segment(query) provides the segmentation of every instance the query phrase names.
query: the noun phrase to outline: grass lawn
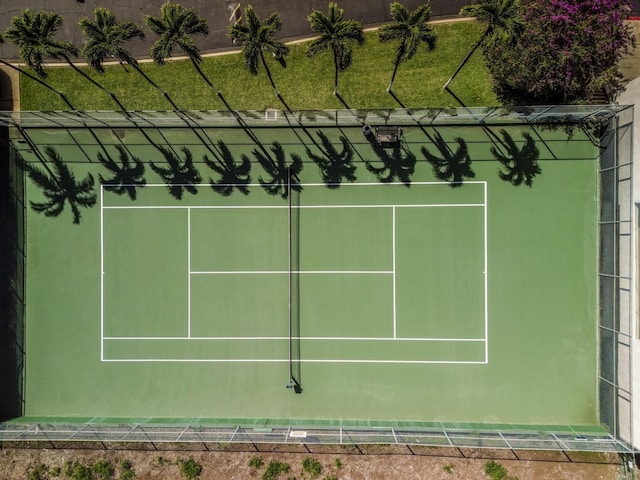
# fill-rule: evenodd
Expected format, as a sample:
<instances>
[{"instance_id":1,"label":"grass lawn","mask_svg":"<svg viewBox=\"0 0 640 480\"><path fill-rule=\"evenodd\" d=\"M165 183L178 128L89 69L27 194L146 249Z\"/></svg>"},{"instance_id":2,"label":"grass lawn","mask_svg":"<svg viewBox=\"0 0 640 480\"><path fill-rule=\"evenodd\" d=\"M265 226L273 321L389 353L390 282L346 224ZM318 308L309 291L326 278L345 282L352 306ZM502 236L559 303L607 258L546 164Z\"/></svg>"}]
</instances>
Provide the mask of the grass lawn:
<instances>
[{"instance_id":1,"label":"grass lawn","mask_svg":"<svg viewBox=\"0 0 640 480\"><path fill-rule=\"evenodd\" d=\"M432 53L423 48L411 61L401 64L394 85L394 92L407 107L457 107L455 100L443 90L442 86L481 34L483 25L471 21L433 25L437 35L437 47ZM333 60L330 52L309 60L305 55L307 44L292 45L285 70L275 60L270 67L279 90L293 110L345 108L333 95ZM393 69L395 44L380 44L376 32L368 32L364 47L355 50L353 63L349 70L340 76L340 92L345 101L354 109L391 108L400 106L385 92ZM240 54L231 54L204 59L203 70L219 89L233 108L240 110L250 109L283 108L275 97L263 70L254 78L246 69ZM183 110L224 109L223 105L197 74L189 61L175 61L160 67L146 62L141 66L149 76L167 91ZM103 75L87 68L90 74L113 92L129 110L164 110L172 108L142 77L129 67L127 72L120 66L109 66ZM71 69L62 67L47 69L49 83L64 93L77 110L113 110L119 108L110 98ZM454 82L451 87L468 106L498 105L491 88L491 80L480 53L474 56ZM26 77L21 76L21 104L23 110L64 110L68 109L59 97Z\"/></svg>"}]
</instances>

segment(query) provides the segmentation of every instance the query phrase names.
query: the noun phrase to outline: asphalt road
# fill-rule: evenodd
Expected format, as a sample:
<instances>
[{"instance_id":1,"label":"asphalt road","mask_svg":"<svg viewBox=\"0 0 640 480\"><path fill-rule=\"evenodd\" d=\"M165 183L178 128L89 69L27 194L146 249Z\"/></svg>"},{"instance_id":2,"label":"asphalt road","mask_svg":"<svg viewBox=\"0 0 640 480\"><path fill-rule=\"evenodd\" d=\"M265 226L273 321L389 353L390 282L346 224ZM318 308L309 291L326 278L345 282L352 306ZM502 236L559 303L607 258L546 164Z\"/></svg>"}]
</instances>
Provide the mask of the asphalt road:
<instances>
[{"instance_id":1,"label":"asphalt road","mask_svg":"<svg viewBox=\"0 0 640 480\"><path fill-rule=\"evenodd\" d=\"M94 9L98 6L109 8L119 19L133 21L142 25L144 14L158 15L164 0L0 0L0 30L4 31L10 24L12 18L20 14L23 9L55 11L63 17L64 22L59 32L59 38L81 47L84 43L84 38L77 22L84 17L92 17ZM329 0L253 0L251 3L262 18L275 11L280 13L283 23L281 34L282 39L290 39L312 34L306 17L314 10L326 11ZM236 4L240 1L240 10L250 4L239 0L181 0L181 4L195 9L198 14L206 19L209 27L209 35L196 40L203 53L218 50L232 49L232 45L225 33L230 22L230 14ZM390 20L389 7L393 0L340 0L339 5L344 8L346 17L360 21L365 27ZM431 0L432 18L454 16L458 13L461 7L473 2L469 0ZM131 41L130 48L136 57L146 57L156 36L144 26L147 37L143 40ZM0 59L15 60L18 56L17 49L10 42L0 45ZM405 0L401 3L413 10L425 0Z\"/></svg>"}]
</instances>

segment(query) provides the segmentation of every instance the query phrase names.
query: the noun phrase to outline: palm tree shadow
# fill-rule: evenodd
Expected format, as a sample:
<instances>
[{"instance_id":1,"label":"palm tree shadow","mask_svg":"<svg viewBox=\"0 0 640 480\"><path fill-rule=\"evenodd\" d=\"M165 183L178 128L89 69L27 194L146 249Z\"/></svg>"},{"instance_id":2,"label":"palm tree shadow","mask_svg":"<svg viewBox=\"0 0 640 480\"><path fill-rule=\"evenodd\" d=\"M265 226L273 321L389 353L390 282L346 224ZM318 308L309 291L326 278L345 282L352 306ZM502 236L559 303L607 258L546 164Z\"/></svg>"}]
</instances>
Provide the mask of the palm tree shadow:
<instances>
[{"instance_id":1,"label":"palm tree shadow","mask_svg":"<svg viewBox=\"0 0 640 480\"><path fill-rule=\"evenodd\" d=\"M388 92L392 97L403 109L407 109L407 108L400 100L395 94L392 90L388 90Z\"/></svg>"},{"instance_id":2,"label":"palm tree shadow","mask_svg":"<svg viewBox=\"0 0 640 480\"><path fill-rule=\"evenodd\" d=\"M45 147L45 153L48 158L48 163L41 159L46 171L26 162L22 162L23 167L34 184L42 189L43 193L47 200L43 202L30 201L30 205L34 211L41 213L48 217L58 217L64 210L64 206L68 203L73 215L73 224L79 224L81 217L80 207L87 208L94 206L97 200L97 196L94 187L94 177L89 173L83 180L77 181L75 176L68 166L63 162L60 154L51 146ZM46 165L51 164L52 170Z\"/></svg>"},{"instance_id":3,"label":"palm tree shadow","mask_svg":"<svg viewBox=\"0 0 640 480\"><path fill-rule=\"evenodd\" d=\"M190 150L185 147L180 148L185 158L180 158L174 151L159 145L155 145L163 155L167 165L163 166L156 165L153 161L149 161L152 170L160 176L166 184L169 192L176 200L181 200L185 191L194 195L197 194L197 185L201 182L202 178L193 163L193 156Z\"/></svg>"},{"instance_id":4,"label":"palm tree shadow","mask_svg":"<svg viewBox=\"0 0 640 480\"><path fill-rule=\"evenodd\" d=\"M169 193L178 200L181 200L185 191L194 195L197 194L197 186L203 179L193 163L193 156L191 152L188 148L183 146L181 149L184 159L180 158L179 153L175 151L160 129L156 127L157 130L167 146L157 143L141 125L136 125L136 129L140 132L147 142L159 151L166 162L166 166L156 165L153 160L149 160L149 164L152 170L159 175L167 186ZM206 147L214 156L218 154L209 146Z\"/></svg>"},{"instance_id":5,"label":"palm tree shadow","mask_svg":"<svg viewBox=\"0 0 640 480\"><path fill-rule=\"evenodd\" d=\"M320 118L326 119L332 121L332 122L336 120L336 116L335 111L329 110L303 110L295 113L297 113L299 117L298 121L301 123L303 118L312 122L316 121Z\"/></svg>"},{"instance_id":6,"label":"palm tree shadow","mask_svg":"<svg viewBox=\"0 0 640 480\"><path fill-rule=\"evenodd\" d=\"M213 190L223 196L230 196L235 188L245 195L249 194L248 184L250 183L251 179L250 173L251 163L248 157L242 156L241 164L237 164L228 146L220 139L217 144L220 151L220 159L210 160L207 155L204 155L203 160L211 169L219 175L218 181L210 180L210 184Z\"/></svg>"},{"instance_id":7,"label":"palm tree shadow","mask_svg":"<svg viewBox=\"0 0 640 480\"><path fill-rule=\"evenodd\" d=\"M472 169L471 162L466 142L461 137L456 137L454 140L458 145L457 151L453 152L447 143L436 130L434 139L425 131L426 135L439 151L440 157L434 155L429 152L425 146L421 147L421 153L431 165L433 170L434 175L437 179L448 182L452 188L461 187L465 178L475 178L475 173Z\"/></svg>"},{"instance_id":8,"label":"palm tree shadow","mask_svg":"<svg viewBox=\"0 0 640 480\"><path fill-rule=\"evenodd\" d=\"M322 131L318 130L317 134L321 141L323 147L321 150L323 155L316 155L307 148L307 154L314 162L320 170L323 181L328 187L334 189L339 187L343 181L355 182L356 178L355 172L356 168L353 162L354 152L347 138L343 135L339 136L342 144L342 150L338 151L328 138Z\"/></svg>"},{"instance_id":9,"label":"palm tree shadow","mask_svg":"<svg viewBox=\"0 0 640 480\"><path fill-rule=\"evenodd\" d=\"M137 189L146 186L146 181L143 176L145 172L144 164L129 151L116 129L110 128L113 135L122 144L116 145L119 155L119 159L115 160L94 129L85 121L92 118L86 112L74 111L66 114L66 116L73 116L84 125L84 129L90 134L101 151L97 152L97 160L112 174L110 178L103 177L101 173L98 173L100 184L105 185L105 190L121 195L127 194L131 200L137 200ZM79 142L69 128L64 129L80 151L82 151L89 162L93 163L96 159L86 151L83 143ZM43 159L34 144L33 149L50 176L56 176L48 166L48 162ZM29 143L33 143L28 132L20 127L17 127L21 134ZM56 111L48 114L52 116L59 115Z\"/></svg>"},{"instance_id":10,"label":"palm tree shadow","mask_svg":"<svg viewBox=\"0 0 640 480\"><path fill-rule=\"evenodd\" d=\"M261 177L258 178L259 182L265 191L271 195L280 195L284 200L289 196L289 190L299 192L303 189L300 183L299 175L303 167L303 163L301 157L296 154L290 154L291 162L287 163L286 154L280 142L274 141L270 150L273 152L273 159L270 155L266 155L258 149L254 149L252 153L260 164L269 178L265 179ZM243 154L243 161L249 161L247 157Z\"/></svg>"},{"instance_id":11,"label":"palm tree shadow","mask_svg":"<svg viewBox=\"0 0 640 480\"><path fill-rule=\"evenodd\" d=\"M521 133L526 142L521 149L516 143L506 130L502 129L499 131L503 138L498 140L506 154L504 154L495 147L491 147L490 152L502 166L505 170L500 170L498 174L501 179L510 183L515 186L525 185L531 187L534 179L537 175L543 173L537 161L540 153L531 135L526 132Z\"/></svg>"},{"instance_id":12,"label":"palm tree shadow","mask_svg":"<svg viewBox=\"0 0 640 480\"><path fill-rule=\"evenodd\" d=\"M350 106L349 106L340 94L336 91L335 93L334 91L334 96L338 99L347 110L351 110Z\"/></svg>"},{"instance_id":13,"label":"palm tree shadow","mask_svg":"<svg viewBox=\"0 0 640 480\"><path fill-rule=\"evenodd\" d=\"M374 134L368 134L366 137L379 160L383 164L380 166L376 166L369 160L364 158L365 165L368 171L374 174L381 183L392 183L396 178L406 186L409 187L411 183L411 175L415 172L416 159L415 155L407 149L403 148L401 141L396 142L390 147L385 147L377 141Z\"/></svg>"},{"instance_id":14,"label":"palm tree shadow","mask_svg":"<svg viewBox=\"0 0 640 480\"><path fill-rule=\"evenodd\" d=\"M137 198L137 188L142 188L146 185L146 181L143 177L145 170L144 164L139 158L129 154L123 145L117 145L116 147L119 153L119 163L114 160L105 149L105 154L98 152L98 159L112 174L112 178L105 178L99 173L99 179L105 190L115 193L119 195L127 194L131 200L135 201Z\"/></svg>"}]
</instances>

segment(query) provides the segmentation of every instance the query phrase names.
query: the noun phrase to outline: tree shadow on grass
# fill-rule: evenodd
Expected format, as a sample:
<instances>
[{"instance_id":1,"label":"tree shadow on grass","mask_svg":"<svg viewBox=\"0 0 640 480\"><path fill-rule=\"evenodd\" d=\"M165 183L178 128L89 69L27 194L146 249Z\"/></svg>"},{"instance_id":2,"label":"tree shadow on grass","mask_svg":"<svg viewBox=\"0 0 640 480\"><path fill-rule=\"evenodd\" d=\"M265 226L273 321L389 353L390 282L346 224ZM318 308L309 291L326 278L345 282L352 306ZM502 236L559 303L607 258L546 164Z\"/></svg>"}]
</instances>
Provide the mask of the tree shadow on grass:
<instances>
[{"instance_id":1,"label":"tree shadow on grass","mask_svg":"<svg viewBox=\"0 0 640 480\"><path fill-rule=\"evenodd\" d=\"M347 110L351 110L351 108L340 94L336 91L335 93L334 91L334 96L340 101L345 108Z\"/></svg>"},{"instance_id":2,"label":"tree shadow on grass","mask_svg":"<svg viewBox=\"0 0 640 480\"><path fill-rule=\"evenodd\" d=\"M316 132L321 141L323 147L321 155L316 155L307 148L307 154L314 162L320 170L323 181L328 187L334 189L339 187L343 181L355 182L356 178L355 172L356 168L353 162L354 152L348 140L345 136L341 135L340 140L342 144L342 148L339 152L325 134L321 131Z\"/></svg>"}]
</instances>

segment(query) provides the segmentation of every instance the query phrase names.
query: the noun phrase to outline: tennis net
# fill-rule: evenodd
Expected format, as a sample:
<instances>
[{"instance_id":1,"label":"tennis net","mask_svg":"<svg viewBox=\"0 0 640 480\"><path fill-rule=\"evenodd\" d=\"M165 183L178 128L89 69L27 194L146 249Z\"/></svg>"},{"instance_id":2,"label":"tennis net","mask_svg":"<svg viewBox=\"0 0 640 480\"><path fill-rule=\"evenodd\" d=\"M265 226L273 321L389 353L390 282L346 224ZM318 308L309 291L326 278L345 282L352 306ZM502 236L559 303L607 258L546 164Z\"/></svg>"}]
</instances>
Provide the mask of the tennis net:
<instances>
[{"instance_id":1,"label":"tennis net","mask_svg":"<svg viewBox=\"0 0 640 480\"><path fill-rule=\"evenodd\" d=\"M288 388L293 388L296 393L302 393L301 381L300 350L300 305L299 301L300 293L300 239L299 235L300 213L300 193L298 188L292 188L294 181L290 168L288 169L287 182L288 214L288 263L289 267L288 286L289 347L289 377Z\"/></svg>"}]
</instances>

